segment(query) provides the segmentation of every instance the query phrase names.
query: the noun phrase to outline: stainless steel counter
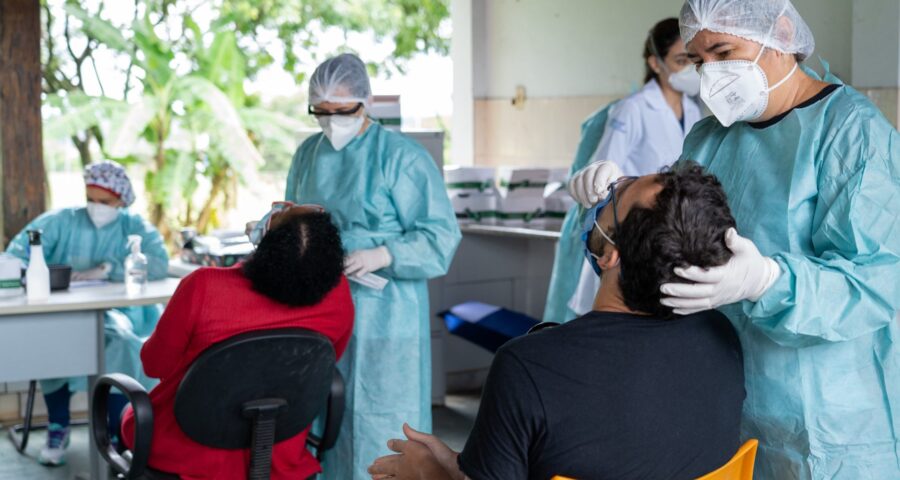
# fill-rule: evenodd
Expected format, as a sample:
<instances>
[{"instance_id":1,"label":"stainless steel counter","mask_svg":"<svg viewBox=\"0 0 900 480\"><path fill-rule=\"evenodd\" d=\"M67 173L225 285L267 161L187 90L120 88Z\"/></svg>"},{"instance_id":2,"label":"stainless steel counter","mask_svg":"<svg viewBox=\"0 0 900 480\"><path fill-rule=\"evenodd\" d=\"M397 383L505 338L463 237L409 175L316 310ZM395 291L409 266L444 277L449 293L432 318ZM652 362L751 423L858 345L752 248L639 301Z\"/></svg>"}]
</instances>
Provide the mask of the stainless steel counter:
<instances>
[{"instance_id":1,"label":"stainless steel counter","mask_svg":"<svg viewBox=\"0 0 900 480\"><path fill-rule=\"evenodd\" d=\"M499 226L475 224L464 224L459 227L463 234L470 234L487 235L533 239L559 240L561 235L560 231L556 230L534 228Z\"/></svg>"}]
</instances>

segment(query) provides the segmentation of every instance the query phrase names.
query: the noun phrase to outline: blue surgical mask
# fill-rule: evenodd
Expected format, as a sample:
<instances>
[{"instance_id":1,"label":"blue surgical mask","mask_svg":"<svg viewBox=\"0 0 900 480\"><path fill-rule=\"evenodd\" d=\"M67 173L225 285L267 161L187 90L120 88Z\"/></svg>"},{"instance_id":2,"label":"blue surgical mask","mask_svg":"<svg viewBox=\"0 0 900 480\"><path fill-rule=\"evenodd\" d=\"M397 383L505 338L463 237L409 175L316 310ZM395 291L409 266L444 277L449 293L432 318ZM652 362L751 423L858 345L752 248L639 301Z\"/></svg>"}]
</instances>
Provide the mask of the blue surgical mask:
<instances>
[{"instance_id":1,"label":"blue surgical mask","mask_svg":"<svg viewBox=\"0 0 900 480\"><path fill-rule=\"evenodd\" d=\"M608 233L604 231L597 221L604 207L610 204L613 206L614 224L615 229L619 229L619 223L617 213L615 187L621 182L635 179L636 177L623 177L609 185L609 193L606 198L587 211L584 218L581 237L584 247L584 254L586 259L596 274L600 276L602 271L597 261L599 257L590 251L589 245L591 234L594 228L611 244L615 246L616 244Z\"/></svg>"}]
</instances>

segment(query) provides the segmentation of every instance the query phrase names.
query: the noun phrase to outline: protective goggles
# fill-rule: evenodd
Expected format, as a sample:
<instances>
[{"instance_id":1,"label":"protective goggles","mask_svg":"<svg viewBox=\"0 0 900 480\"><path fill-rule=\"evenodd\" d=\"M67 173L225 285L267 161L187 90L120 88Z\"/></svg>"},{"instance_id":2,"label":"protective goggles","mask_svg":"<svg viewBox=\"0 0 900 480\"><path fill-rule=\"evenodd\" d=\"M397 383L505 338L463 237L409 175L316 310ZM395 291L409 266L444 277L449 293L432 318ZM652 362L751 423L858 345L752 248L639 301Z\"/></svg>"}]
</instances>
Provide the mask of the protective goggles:
<instances>
[{"instance_id":1,"label":"protective goggles","mask_svg":"<svg viewBox=\"0 0 900 480\"><path fill-rule=\"evenodd\" d=\"M318 117L340 115L351 115L357 113L364 106L361 102L356 104L356 106L349 109L333 111L320 110L312 105L308 105L308 114Z\"/></svg>"},{"instance_id":2,"label":"protective goggles","mask_svg":"<svg viewBox=\"0 0 900 480\"><path fill-rule=\"evenodd\" d=\"M587 211L584 218L581 239L584 246L584 252L585 258L597 275L600 276L602 271L597 262L599 257L590 251L590 241L592 230L596 227L598 231L611 245L617 245L598 223L598 219L604 208L611 203L613 208L614 228L618 230L619 224L617 209L616 186L629 183L639 177L629 176L626 177L621 177L609 185L608 189L609 193L606 198Z\"/></svg>"}]
</instances>

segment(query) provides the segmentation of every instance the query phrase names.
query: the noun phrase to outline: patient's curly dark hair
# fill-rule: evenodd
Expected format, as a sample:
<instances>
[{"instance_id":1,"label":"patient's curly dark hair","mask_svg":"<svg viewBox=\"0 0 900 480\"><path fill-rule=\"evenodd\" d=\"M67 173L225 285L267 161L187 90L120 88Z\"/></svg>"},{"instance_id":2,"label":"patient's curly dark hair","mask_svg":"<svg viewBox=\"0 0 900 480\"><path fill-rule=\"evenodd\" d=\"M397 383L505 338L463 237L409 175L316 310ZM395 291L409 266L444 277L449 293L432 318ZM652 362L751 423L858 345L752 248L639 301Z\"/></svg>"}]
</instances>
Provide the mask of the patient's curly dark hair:
<instances>
[{"instance_id":1,"label":"patient's curly dark hair","mask_svg":"<svg viewBox=\"0 0 900 480\"><path fill-rule=\"evenodd\" d=\"M251 282L254 290L278 302L293 306L307 306L319 303L339 282L343 272L343 260L344 254L339 233L328 213L310 213L293 217L269 232L263 237L255 252L243 264L243 273Z\"/></svg>"},{"instance_id":2,"label":"patient's curly dark hair","mask_svg":"<svg viewBox=\"0 0 900 480\"><path fill-rule=\"evenodd\" d=\"M657 180L663 187L656 197L654 206L648 208L633 206L613 236L621 261L620 286L625 304L632 310L648 313L660 318L672 318L672 309L661 304L660 286L665 283L684 281L673 272L675 267L697 266L706 268L725 264L733 256L724 241L726 231L736 225L727 202L727 198L718 179L693 162L684 161L657 175Z\"/></svg>"}]
</instances>

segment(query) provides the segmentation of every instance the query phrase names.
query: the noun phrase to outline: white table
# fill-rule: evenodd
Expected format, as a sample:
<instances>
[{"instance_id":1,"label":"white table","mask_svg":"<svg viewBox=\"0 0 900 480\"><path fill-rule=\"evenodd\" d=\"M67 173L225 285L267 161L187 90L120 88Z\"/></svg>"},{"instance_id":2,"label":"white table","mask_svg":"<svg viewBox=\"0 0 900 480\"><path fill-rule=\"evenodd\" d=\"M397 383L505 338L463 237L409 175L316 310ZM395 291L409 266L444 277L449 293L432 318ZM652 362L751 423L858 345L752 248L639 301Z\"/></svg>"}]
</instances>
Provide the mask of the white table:
<instances>
[{"instance_id":1,"label":"white table","mask_svg":"<svg viewBox=\"0 0 900 480\"><path fill-rule=\"evenodd\" d=\"M179 283L180 279L169 278L161 281L149 282L145 293L130 296L126 295L124 284L118 283L72 288L67 291L52 293L47 302L29 303L24 295L12 299L0 298L0 382L13 382L33 379L56 378L87 375L90 395L98 375L104 372L104 312L109 309L168 302ZM106 469L92 440L89 439L91 479L106 479Z\"/></svg>"}]
</instances>

